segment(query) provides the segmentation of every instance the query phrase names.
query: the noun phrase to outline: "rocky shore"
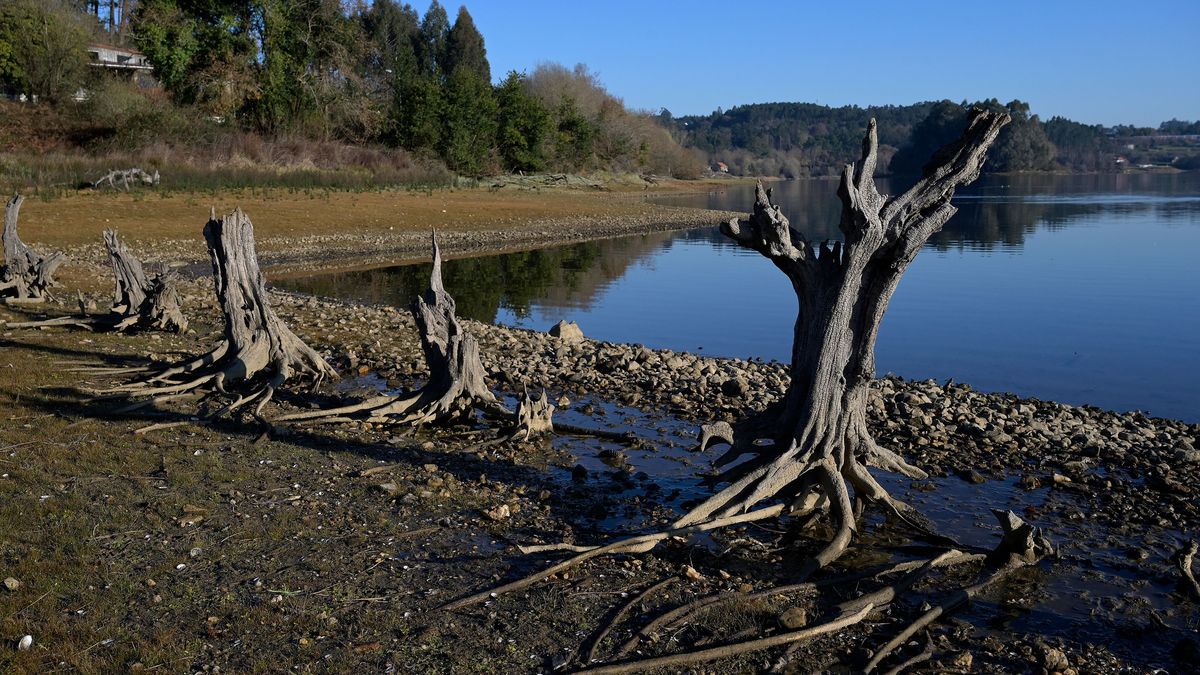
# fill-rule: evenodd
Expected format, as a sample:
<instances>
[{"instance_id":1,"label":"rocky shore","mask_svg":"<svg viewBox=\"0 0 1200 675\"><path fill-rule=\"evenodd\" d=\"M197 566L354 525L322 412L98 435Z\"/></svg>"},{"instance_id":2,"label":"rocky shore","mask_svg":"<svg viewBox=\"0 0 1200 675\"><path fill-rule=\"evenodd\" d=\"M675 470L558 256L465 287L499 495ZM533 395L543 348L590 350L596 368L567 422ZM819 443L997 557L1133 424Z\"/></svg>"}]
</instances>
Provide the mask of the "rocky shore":
<instances>
[{"instance_id":1,"label":"rocky shore","mask_svg":"<svg viewBox=\"0 0 1200 675\"><path fill-rule=\"evenodd\" d=\"M366 569L350 575L357 592L407 599L389 601L404 609L403 649L421 649L416 662L474 664L472 652L451 645L525 639L550 657L525 664L545 670L577 636L574 622L597 623L609 604L604 598L571 614L556 600L547 606L517 599L483 617L448 623L430 610L450 597L511 576L518 543L604 539L632 522L667 523L679 506L679 485L702 495L695 475L704 471L704 457L688 460L699 423L734 419L765 406L787 389L787 370L782 363L719 358L590 340L582 330L534 331L462 321L479 339L491 384L505 394L543 387L558 407L600 429L626 428L655 439L644 447L602 448L598 468L580 455L598 452L583 441L479 445L485 429L411 432L359 423L339 425L322 434L280 429L272 441L232 441L220 430L202 448L221 446L221 458L194 455L226 476L242 470L257 489L220 487L219 505L173 505L182 524L202 509L215 541L201 545L178 535L183 551L218 548L228 529L277 505L274 490L315 493L286 502L301 524L291 538L334 566ZM1200 425L974 390L967 384L904 380L886 375L878 380L870 403L870 424L876 438L931 474L896 493L919 505L923 494L955 500L946 511L1017 507L1059 542L1060 554L1040 583L1022 582L1031 595L1004 600L1007 611L1031 612L1042 602L1058 602L1056 611L1105 626L1094 645L1053 629L973 633L953 623L934 667L1003 672L1037 663L1048 672L1116 672L1200 654L1200 643L1187 630L1188 608L1167 595L1177 576L1171 557L1200 525L1195 489L1200 483ZM282 407L314 405L415 386L426 373L409 311L274 291L271 297L280 316L344 375L319 393L280 397ZM791 554L742 543L739 561L678 545L653 557L609 561L596 580L606 594L605 576L637 582L680 573L688 586L662 599L670 605L707 592L744 592L787 579L779 570ZM209 278L200 273L182 280L184 306L194 327L187 335L98 336L76 346L98 356L134 352L165 362L208 348L221 328ZM400 250L422 258L428 244L423 233L376 238L349 235L273 242L264 258L283 271L292 261L337 248L317 264L336 265L350 248L392 261ZM516 247L569 237L616 236L655 227L687 226L683 216L672 223L583 223L529 228L502 236L486 231L441 234L444 247L463 253L494 249L497 240ZM108 272L97 246L72 251L85 302L101 308L108 300ZM401 612L388 604L375 619L341 609L344 628L327 623L334 612L321 605L307 610L330 635L355 626L351 644L382 650L362 625L395 621ZM362 561L355 544L398 524L412 534L411 551ZM198 597L225 592L220 566L210 573L197 566ZM1159 643L1106 646L1103 636L1155 630ZM195 432L158 438L146 447L157 453L161 443L193 447ZM152 249L151 259L199 262L168 245ZM195 662L249 665L230 654L212 650ZM251 569L268 554L251 546L237 566ZM512 672L511 654L490 651L498 670ZM39 337L1 330L10 344L39 342ZM306 556L294 552L271 559L284 570ZM552 582L589 593L587 583L565 576ZM754 537L743 530L720 540L725 547ZM292 597L271 589L269 602L283 609ZM55 311L73 311L76 298L59 298ZM671 484L662 473L662 464L680 464ZM541 627L536 634L522 634L516 627L530 621ZM971 535L951 518L951 536ZM294 585L327 583L290 576ZM201 494L219 489L199 481ZM844 650L857 638L839 636ZM262 592L248 590L250 607ZM129 422L112 421L122 435ZM376 547L396 547L393 536ZM270 535L261 544L275 551Z\"/></svg>"}]
</instances>

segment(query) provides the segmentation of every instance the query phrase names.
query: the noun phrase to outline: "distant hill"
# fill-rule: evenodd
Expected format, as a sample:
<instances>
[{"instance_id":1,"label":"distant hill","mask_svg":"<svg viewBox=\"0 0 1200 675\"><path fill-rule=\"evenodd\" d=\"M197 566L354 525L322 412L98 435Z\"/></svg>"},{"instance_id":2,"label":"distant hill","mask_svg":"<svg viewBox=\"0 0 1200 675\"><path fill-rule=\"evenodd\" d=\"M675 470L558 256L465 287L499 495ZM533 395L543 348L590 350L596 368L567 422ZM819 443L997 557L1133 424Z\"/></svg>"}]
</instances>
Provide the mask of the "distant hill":
<instances>
[{"instance_id":1,"label":"distant hill","mask_svg":"<svg viewBox=\"0 0 1200 675\"><path fill-rule=\"evenodd\" d=\"M809 103L769 103L738 106L725 111L718 110L707 116L685 116L669 120L683 143L707 153L713 160L725 163L731 172L740 175L781 175L787 177L836 175L845 164L860 153L862 135L868 121L874 116L879 126L881 166L886 166L892 155L910 139L913 127L926 118L935 104L929 101L906 106L883 106L862 108L857 106L832 107Z\"/></svg>"},{"instance_id":2,"label":"distant hill","mask_svg":"<svg viewBox=\"0 0 1200 675\"><path fill-rule=\"evenodd\" d=\"M665 109L658 117L684 145L706 153L712 166L723 167L735 175L781 176L786 178L838 175L846 164L859 158L862 133L871 117L877 120L880 146L879 173L916 174L936 149L960 135L971 105L1008 110L1014 121L1003 130L985 169L992 172L1041 171L1107 172L1139 168L1200 169L1200 123L1172 120L1155 129L1124 126L1085 125L1059 116L1043 122L1024 101L1015 100L1005 105L994 99L976 103L922 102L904 106L832 107L809 103L765 103L739 106L705 116L672 117Z\"/></svg>"}]
</instances>

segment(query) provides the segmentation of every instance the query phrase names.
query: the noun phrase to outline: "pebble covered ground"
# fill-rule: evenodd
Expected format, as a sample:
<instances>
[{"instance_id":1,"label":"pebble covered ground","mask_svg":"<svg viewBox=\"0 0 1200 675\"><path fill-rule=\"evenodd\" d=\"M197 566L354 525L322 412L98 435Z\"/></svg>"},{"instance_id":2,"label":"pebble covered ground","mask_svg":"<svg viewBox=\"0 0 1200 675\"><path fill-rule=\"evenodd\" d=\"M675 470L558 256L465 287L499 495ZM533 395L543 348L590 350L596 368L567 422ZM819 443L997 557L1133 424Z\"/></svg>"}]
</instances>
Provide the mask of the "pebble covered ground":
<instances>
[{"instance_id":1,"label":"pebble covered ground","mask_svg":"<svg viewBox=\"0 0 1200 675\"><path fill-rule=\"evenodd\" d=\"M0 640L0 668L39 673L56 667L103 673L110 667L175 672L268 672L285 662L300 669L340 672L364 668L405 672L544 672L577 661L575 651L619 604L663 578L676 581L634 610L603 645L604 656L656 613L708 592L747 593L781 583L818 541L779 525L744 526L697 541L672 541L652 554L606 558L478 608L451 614L435 611L444 602L532 571L554 556L522 556L516 544L604 541L631 529L660 527L707 489L699 480L710 457L690 453L698 423L735 418L766 405L786 388L786 367L777 363L722 359L463 321L480 340L491 383L502 393L543 387L573 423L635 432L647 442L630 446L574 437L485 445L494 432L486 425L423 431L354 424L263 432L254 423L195 424L137 437L130 432L155 420L105 414L79 392L104 383L64 371L63 361L171 360L210 347L219 328L210 282L202 276L183 281L185 308L195 327L186 335L87 336L63 331L3 331L0 384L7 421L0 433L0 532L8 533L0 547ZM932 474L928 481L897 481L894 489L957 537L989 541L987 506L1016 509L1058 541L1060 554L931 632L934 655L915 672L1188 672L1200 657L1198 604L1179 591L1171 557L1197 529L1200 427L1194 424L977 391L965 384L881 378L872 397L870 422L878 440ZM280 408L299 408L419 384L424 368L408 311L276 292L272 296L280 316L346 376L319 392L282 395ZM777 596L743 603L642 646L646 655L710 646L735 635L774 634L842 597ZM805 673L851 662L954 582L970 581L970 571L955 571L866 624L816 641L791 656L782 667ZM861 539L838 572L912 556L913 545L876 516L868 516ZM97 248L75 249L72 283L91 290L84 299L103 307L106 270ZM782 664L780 650L711 663L707 672L742 672ZM490 245L479 233L449 246ZM147 257L171 260L171 251L154 251ZM313 249L346 243L313 240Z\"/></svg>"}]
</instances>

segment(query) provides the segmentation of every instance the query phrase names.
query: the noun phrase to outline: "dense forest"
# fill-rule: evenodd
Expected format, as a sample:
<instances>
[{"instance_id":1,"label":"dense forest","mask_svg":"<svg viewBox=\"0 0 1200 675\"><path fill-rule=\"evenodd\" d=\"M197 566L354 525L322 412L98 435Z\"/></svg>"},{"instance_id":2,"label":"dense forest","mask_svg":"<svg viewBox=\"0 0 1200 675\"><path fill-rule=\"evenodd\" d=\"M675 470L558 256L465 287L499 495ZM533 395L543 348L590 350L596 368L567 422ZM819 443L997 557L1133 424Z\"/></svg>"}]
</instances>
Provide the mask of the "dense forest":
<instances>
[{"instance_id":1,"label":"dense forest","mask_svg":"<svg viewBox=\"0 0 1200 675\"><path fill-rule=\"evenodd\" d=\"M858 156L861 133L870 117L879 121L880 170L907 175L918 171L933 150L961 133L970 105L1008 110L1014 121L1003 130L987 166L988 171L1111 171L1134 167L1200 168L1200 122L1172 120L1155 128L1085 125L1058 116L1042 121L1024 101L936 102L868 107L786 103L744 105L702 116L673 117L665 108L657 115L628 109L585 65L541 64L530 72L492 73L484 38L465 6L453 16L435 0L423 14L398 0L3 0L0 4L0 93L26 104L0 103L0 167L7 183L68 184L108 164L124 162L170 168L173 181L203 170L242 183L302 176L301 182L348 186L438 182L510 172L632 172L695 178L710 166L735 174L793 177L832 175ZM89 61L88 44L105 43L140 50L153 67L153 85L110 74Z\"/></svg>"},{"instance_id":2,"label":"dense forest","mask_svg":"<svg viewBox=\"0 0 1200 675\"><path fill-rule=\"evenodd\" d=\"M664 109L659 118L671 125L681 142L704 151L713 165L724 164L732 174L795 177L837 175L847 163L858 157L862 130L870 118L877 119L880 147L880 166L895 174L917 173L936 149L960 135L966 123L968 109L973 106L1007 110L1013 122L1004 128L989 158L986 170L999 172L1058 170L1085 172L1120 170L1128 166L1151 165L1188 169L1200 168L1200 141L1185 136L1200 134L1200 122L1168 121L1156 129L1121 126L1084 125L1058 116L1043 122L1024 101L1015 100L1005 105L994 99L974 103L923 102L905 106L831 107L808 103L770 103L739 106L705 116L674 117Z\"/></svg>"},{"instance_id":3,"label":"dense forest","mask_svg":"<svg viewBox=\"0 0 1200 675\"><path fill-rule=\"evenodd\" d=\"M440 162L459 175L480 176L510 171L627 171L693 177L705 168L701 154L682 148L654 116L627 109L620 99L607 92L586 66L540 65L530 73L511 72L498 77L491 71L484 39L465 6L453 17L435 0L422 17L412 6L391 0L345 3L340 0L142 0L113 3L90 0L6 0L0 7L0 89L59 114L73 139L90 151L129 151L161 145L201 148L232 145L253 156L256 145L303 140L331 146L402 150L417 160ZM120 43L146 54L159 87L140 86L88 67L88 43Z\"/></svg>"}]
</instances>

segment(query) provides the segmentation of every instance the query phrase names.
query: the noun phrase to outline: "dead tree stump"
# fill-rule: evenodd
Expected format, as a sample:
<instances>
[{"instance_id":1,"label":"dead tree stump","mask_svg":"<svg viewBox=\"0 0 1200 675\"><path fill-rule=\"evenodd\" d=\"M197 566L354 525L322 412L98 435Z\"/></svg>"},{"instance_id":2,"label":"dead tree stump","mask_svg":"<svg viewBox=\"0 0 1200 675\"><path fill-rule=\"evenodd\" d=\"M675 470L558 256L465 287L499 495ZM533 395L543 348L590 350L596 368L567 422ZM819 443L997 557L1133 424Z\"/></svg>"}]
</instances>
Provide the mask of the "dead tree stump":
<instances>
[{"instance_id":1,"label":"dead tree stump","mask_svg":"<svg viewBox=\"0 0 1200 675\"><path fill-rule=\"evenodd\" d=\"M152 278L148 278L139 259L130 253L115 231L105 230L104 239L115 281L114 298L110 311L110 317L120 317L112 329L122 331L134 326L140 326L181 333L187 329L188 322L181 312L179 294L176 287L177 277L167 269L162 269Z\"/></svg>"},{"instance_id":2,"label":"dead tree stump","mask_svg":"<svg viewBox=\"0 0 1200 675\"><path fill-rule=\"evenodd\" d=\"M781 403L741 428L762 430L774 443L763 453L753 438L726 438L734 447L731 456L757 450L759 456L733 468L731 485L692 510L675 524L677 528L746 513L766 499L784 499L794 511L811 511L815 504L827 502L837 533L829 546L810 561L808 572L827 565L846 548L855 529L850 487L859 499L881 505L909 520L917 514L888 494L866 469L870 466L920 479L927 475L893 452L876 444L867 427L868 388L875 375L875 342L884 313L903 273L929 238L958 210L950 202L956 188L975 180L989 148L1008 119L1006 114L975 110L962 137L940 150L914 187L894 198L879 194L873 179L877 155L876 125L872 119L864 139L861 161L845 167L838 193L843 205L840 227L846 241L813 245L797 232L770 199L770 192L759 184L752 216L724 224L721 231L740 245L761 253L787 276L798 296L800 317L795 324L789 387Z\"/></svg>"},{"instance_id":3,"label":"dead tree stump","mask_svg":"<svg viewBox=\"0 0 1200 675\"><path fill-rule=\"evenodd\" d=\"M114 297L108 313L100 316L87 316L81 299L80 315L59 317L47 320L7 323L9 328L81 327L89 330L121 332L136 328L147 328L181 333L187 329L188 323L181 310L175 275L165 268L151 279L147 277L141 262L131 254L113 230L106 230L103 236L115 282Z\"/></svg>"},{"instance_id":4,"label":"dead tree stump","mask_svg":"<svg viewBox=\"0 0 1200 675\"><path fill-rule=\"evenodd\" d=\"M458 322L454 300L443 286L441 253L434 234L432 240L433 265L428 289L410 305L410 309L415 319L425 360L430 370L429 380L419 389L409 394L377 397L356 404L325 410L310 411L283 416L275 420L290 422L313 421L345 421L351 416L374 423L415 425L463 420L478 409L495 416L511 418L515 415L499 402L486 384L478 341Z\"/></svg>"},{"instance_id":5,"label":"dead tree stump","mask_svg":"<svg viewBox=\"0 0 1200 675\"><path fill-rule=\"evenodd\" d=\"M671 536L705 531L777 516L786 512L808 514L827 507L836 535L798 571L802 580L841 556L857 530L850 489L863 501L877 503L920 527L916 512L892 497L866 469L870 466L919 478L927 474L874 442L867 425L868 386L875 376L874 345L886 307L902 275L927 240L957 211L950 202L956 188L974 180L1008 115L976 109L961 138L939 150L916 185L897 198L880 195L873 180L877 157L876 123L872 119L863 142L861 161L846 166L838 192L843 205L840 227L846 241L813 245L791 226L760 182L751 217L722 224L722 232L740 245L763 254L788 277L798 297L800 314L795 325L789 387L780 404L738 427L760 433L739 435L727 424L705 425L701 442L722 438L733 446L726 458L752 453L759 455L727 471L729 486L698 505L663 531L631 537L595 547L566 546L580 554L518 581L450 603L445 608L463 607L503 593L518 590L602 554L647 552ZM774 443L763 447L754 442L765 437Z\"/></svg>"},{"instance_id":6,"label":"dead tree stump","mask_svg":"<svg viewBox=\"0 0 1200 675\"><path fill-rule=\"evenodd\" d=\"M21 241L17 231L19 212L24 200L19 194L6 203L4 225L2 234L5 258L3 269L0 273L0 293L6 293L19 302L37 302L49 295L49 289L56 285L53 276L58 267L65 261L65 257L60 251L47 256L38 254Z\"/></svg>"},{"instance_id":7,"label":"dead tree stump","mask_svg":"<svg viewBox=\"0 0 1200 675\"><path fill-rule=\"evenodd\" d=\"M168 367L148 377L114 389L109 393L118 396L157 399L198 391L236 394L236 399L213 414L222 415L254 402L256 416L287 380L299 377L318 383L327 377L336 378L337 374L329 364L290 330L271 308L256 255L252 222L239 208L219 220L214 212L203 230L212 263L215 288L225 325L223 339L213 350L198 358Z\"/></svg>"}]
</instances>

